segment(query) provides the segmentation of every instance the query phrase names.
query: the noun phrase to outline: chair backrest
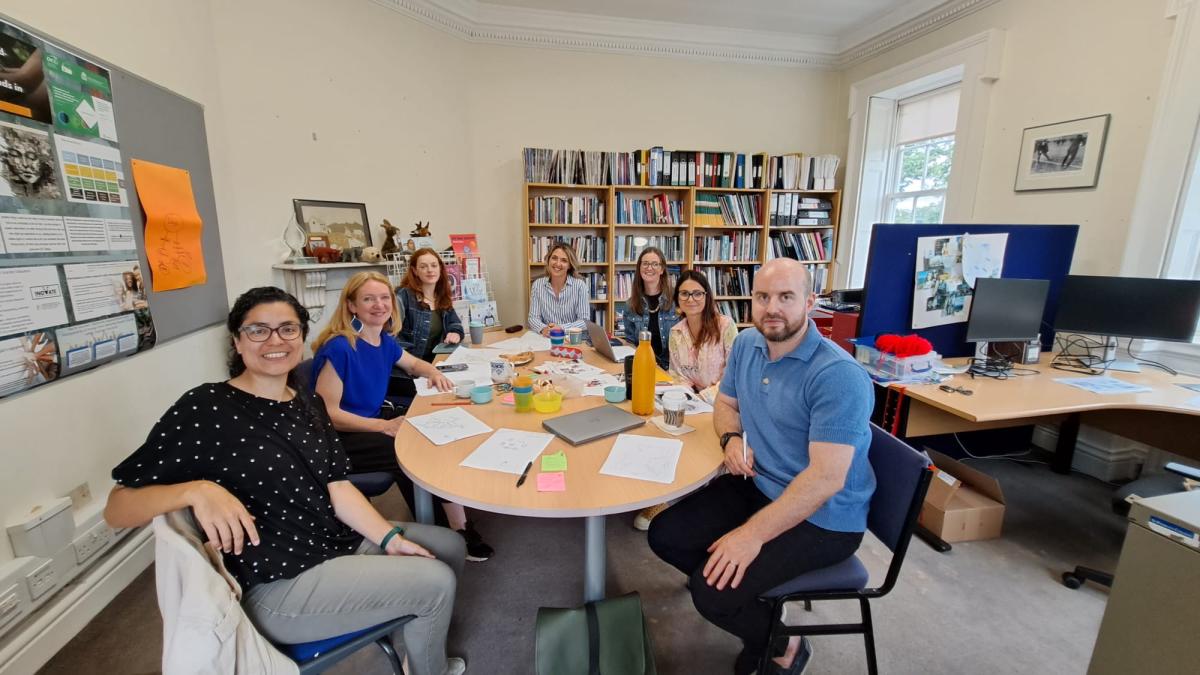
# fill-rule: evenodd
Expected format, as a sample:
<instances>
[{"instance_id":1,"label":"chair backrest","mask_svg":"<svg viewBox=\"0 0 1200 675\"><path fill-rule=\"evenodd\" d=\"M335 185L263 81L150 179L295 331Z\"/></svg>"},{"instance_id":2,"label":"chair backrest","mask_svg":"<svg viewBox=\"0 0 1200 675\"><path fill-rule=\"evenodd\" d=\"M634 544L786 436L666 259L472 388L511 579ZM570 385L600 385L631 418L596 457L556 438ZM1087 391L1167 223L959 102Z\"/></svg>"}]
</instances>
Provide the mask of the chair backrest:
<instances>
[{"instance_id":1,"label":"chair backrest","mask_svg":"<svg viewBox=\"0 0 1200 675\"><path fill-rule=\"evenodd\" d=\"M903 551L897 549L906 546L917 520L932 473L932 464L928 457L879 427L871 423L872 440L868 453L877 483L868 514L868 527L892 552L902 558Z\"/></svg>"}]
</instances>

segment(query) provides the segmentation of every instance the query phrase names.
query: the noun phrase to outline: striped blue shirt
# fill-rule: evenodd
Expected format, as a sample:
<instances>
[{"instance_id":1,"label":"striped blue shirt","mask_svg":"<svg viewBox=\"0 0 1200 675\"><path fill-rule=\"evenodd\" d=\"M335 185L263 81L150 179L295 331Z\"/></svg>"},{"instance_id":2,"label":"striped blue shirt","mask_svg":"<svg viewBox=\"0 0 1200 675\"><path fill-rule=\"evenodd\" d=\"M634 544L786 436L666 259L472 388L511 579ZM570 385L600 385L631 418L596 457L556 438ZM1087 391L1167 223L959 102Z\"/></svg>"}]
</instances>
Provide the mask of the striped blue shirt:
<instances>
[{"instance_id":1,"label":"striped blue shirt","mask_svg":"<svg viewBox=\"0 0 1200 675\"><path fill-rule=\"evenodd\" d=\"M528 329L540 333L547 325L554 324L565 329L585 326L585 320L589 319L589 288L586 282L573 276L567 276L565 287L560 295L555 295L547 277L538 278L532 283L527 321Z\"/></svg>"}]
</instances>

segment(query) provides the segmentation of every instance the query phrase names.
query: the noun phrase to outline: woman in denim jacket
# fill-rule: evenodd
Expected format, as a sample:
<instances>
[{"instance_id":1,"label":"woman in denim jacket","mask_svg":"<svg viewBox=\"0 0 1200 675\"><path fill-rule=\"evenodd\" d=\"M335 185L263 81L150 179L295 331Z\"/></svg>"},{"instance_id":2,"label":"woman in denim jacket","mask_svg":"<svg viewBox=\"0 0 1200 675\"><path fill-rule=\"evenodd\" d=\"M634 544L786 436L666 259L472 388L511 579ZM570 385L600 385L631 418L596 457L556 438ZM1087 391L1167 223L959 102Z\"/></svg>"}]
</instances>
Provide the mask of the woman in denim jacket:
<instances>
[{"instance_id":1,"label":"woman in denim jacket","mask_svg":"<svg viewBox=\"0 0 1200 675\"><path fill-rule=\"evenodd\" d=\"M625 340L634 346L638 346L640 331L647 330L652 334L652 346L658 366L665 370L669 367L669 354L668 337L672 328L679 319L672 301L671 281L667 273L665 256L659 248L650 246L642 250L637 259L637 265L631 293L627 303L623 318Z\"/></svg>"},{"instance_id":2,"label":"woman in denim jacket","mask_svg":"<svg viewBox=\"0 0 1200 675\"><path fill-rule=\"evenodd\" d=\"M402 328L397 340L405 351L427 361L432 361L434 348L440 343L455 344L461 342L464 333L462 323L453 306L449 280L440 257L436 252L427 247L416 251L411 255L406 273L397 291L398 302L402 318Z\"/></svg>"}]
</instances>

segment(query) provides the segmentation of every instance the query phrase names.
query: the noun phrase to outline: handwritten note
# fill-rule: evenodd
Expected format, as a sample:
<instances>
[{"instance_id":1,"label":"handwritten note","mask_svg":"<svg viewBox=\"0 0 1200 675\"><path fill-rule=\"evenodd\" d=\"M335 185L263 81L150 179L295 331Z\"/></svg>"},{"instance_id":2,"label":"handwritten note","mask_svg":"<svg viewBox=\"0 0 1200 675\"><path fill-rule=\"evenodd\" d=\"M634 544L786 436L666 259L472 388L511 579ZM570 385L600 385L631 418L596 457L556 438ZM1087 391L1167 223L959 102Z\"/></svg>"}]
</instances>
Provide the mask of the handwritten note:
<instances>
[{"instance_id":1,"label":"handwritten note","mask_svg":"<svg viewBox=\"0 0 1200 675\"><path fill-rule=\"evenodd\" d=\"M207 277L201 244L202 222L196 206L188 171L133 158L132 172L139 199L146 214L145 239L147 258L150 264L153 290L157 292L174 290L206 283Z\"/></svg>"},{"instance_id":2,"label":"handwritten note","mask_svg":"<svg viewBox=\"0 0 1200 675\"><path fill-rule=\"evenodd\" d=\"M550 473L539 473L537 477L537 490L540 492L562 492L566 490L565 481L565 474L562 472L554 472Z\"/></svg>"},{"instance_id":3,"label":"handwritten note","mask_svg":"<svg viewBox=\"0 0 1200 675\"><path fill-rule=\"evenodd\" d=\"M558 472L567 470L567 458L564 452L560 450L559 452L542 456L541 461L541 472Z\"/></svg>"},{"instance_id":4,"label":"handwritten note","mask_svg":"<svg viewBox=\"0 0 1200 675\"><path fill-rule=\"evenodd\" d=\"M460 466L520 475L528 464L537 458L554 437L550 434L513 429L503 428L498 430L462 461Z\"/></svg>"},{"instance_id":5,"label":"handwritten note","mask_svg":"<svg viewBox=\"0 0 1200 675\"><path fill-rule=\"evenodd\" d=\"M431 442L437 445L444 445L461 439L493 431L490 427L472 415L461 408L454 407L449 409L429 414L407 418L407 422L415 428Z\"/></svg>"}]
</instances>

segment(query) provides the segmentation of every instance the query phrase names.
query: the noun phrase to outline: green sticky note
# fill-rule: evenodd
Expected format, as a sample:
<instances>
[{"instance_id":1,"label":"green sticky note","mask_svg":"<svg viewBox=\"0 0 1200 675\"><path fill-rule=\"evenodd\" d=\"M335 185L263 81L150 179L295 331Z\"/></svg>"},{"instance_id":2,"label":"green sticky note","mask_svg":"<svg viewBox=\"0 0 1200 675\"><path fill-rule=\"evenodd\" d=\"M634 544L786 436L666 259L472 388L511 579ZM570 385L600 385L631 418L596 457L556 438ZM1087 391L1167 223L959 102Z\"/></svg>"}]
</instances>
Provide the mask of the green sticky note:
<instances>
[{"instance_id":1,"label":"green sticky note","mask_svg":"<svg viewBox=\"0 0 1200 675\"><path fill-rule=\"evenodd\" d=\"M542 456L541 461L541 472L554 472L565 471L567 468L567 459L563 450L556 453Z\"/></svg>"}]
</instances>

